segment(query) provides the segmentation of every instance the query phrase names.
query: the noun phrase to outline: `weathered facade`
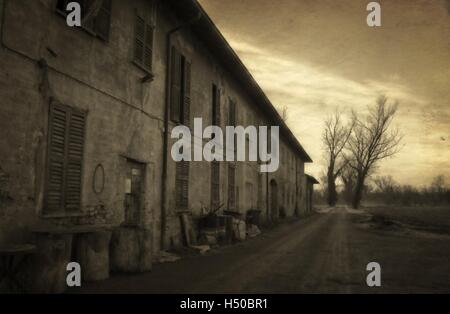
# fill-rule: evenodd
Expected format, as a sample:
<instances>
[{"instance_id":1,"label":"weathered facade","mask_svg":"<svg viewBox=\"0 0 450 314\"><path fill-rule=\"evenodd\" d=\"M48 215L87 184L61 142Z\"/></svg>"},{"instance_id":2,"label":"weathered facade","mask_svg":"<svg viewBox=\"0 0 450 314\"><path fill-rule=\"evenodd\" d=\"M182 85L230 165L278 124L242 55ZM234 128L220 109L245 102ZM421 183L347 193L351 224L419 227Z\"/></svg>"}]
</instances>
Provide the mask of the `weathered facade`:
<instances>
[{"instance_id":1,"label":"weathered facade","mask_svg":"<svg viewBox=\"0 0 450 314\"><path fill-rule=\"evenodd\" d=\"M153 252L183 244L179 213L191 213L194 218L217 206L245 214L249 209L260 209L262 220L269 222L284 216L307 214L307 189L303 165L311 160L282 120L270 102L196 1L104 1L95 18L81 27L67 27L64 8L67 1L47 0L40 1L2 0L1 4L0 97L0 122L2 133L0 140L0 242L25 242L31 239L30 228L38 226L109 225L146 230L151 239ZM203 162L176 163L171 159L170 150L174 141L169 137L173 127L180 124L191 125L194 119L202 117L204 125L280 125L280 167L275 173L260 173L258 162Z\"/></svg>"}]
</instances>

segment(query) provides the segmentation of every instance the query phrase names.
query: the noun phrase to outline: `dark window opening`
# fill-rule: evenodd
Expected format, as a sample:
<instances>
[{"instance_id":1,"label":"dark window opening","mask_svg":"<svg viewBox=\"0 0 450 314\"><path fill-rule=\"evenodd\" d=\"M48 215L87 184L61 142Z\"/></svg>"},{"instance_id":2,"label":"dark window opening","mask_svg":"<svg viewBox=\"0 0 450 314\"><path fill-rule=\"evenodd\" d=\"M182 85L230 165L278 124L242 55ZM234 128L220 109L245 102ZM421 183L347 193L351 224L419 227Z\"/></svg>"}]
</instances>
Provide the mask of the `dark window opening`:
<instances>
[{"instance_id":1,"label":"dark window opening","mask_svg":"<svg viewBox=\"0 0 450 314\"><path fill-rule=\"evenodd\" d=\"M58 0L56 6L56 11L63 15L67 16L68 13L66 9L68 3L73 2L78 2L81 8L82 28L89 32L91 34L100 38L105 41L109 40L110 28L111 20L112 0L81 0L77 1L65 0Z\"/></svg>"},{"instance_id":2,"label":"dark window opening","mask_svg":"<svg viewBox=\"0 0 450 314\"><path fill-rule=\"evenodd\" d=\"M138 226L141 222L141 218L143 202L143 196L145 177L145 165L131 161L127 161L127 171L125 181L126 190L125 197L125 216L124 225L133 227Z\"/></svg>"},{"instance_id":3,"label":"dark window opening","mask_svg":"<svg viewBox=\"0 0 450 314\"><path fill-rule=\"evenodd\" d=\"M170 115L172 122L181 123L189 127L190 121L191 93L191 64L186 57L179 53L177 49L173 47L172 50L171 75L171 102Z\"/></svg>"}]
</instances>

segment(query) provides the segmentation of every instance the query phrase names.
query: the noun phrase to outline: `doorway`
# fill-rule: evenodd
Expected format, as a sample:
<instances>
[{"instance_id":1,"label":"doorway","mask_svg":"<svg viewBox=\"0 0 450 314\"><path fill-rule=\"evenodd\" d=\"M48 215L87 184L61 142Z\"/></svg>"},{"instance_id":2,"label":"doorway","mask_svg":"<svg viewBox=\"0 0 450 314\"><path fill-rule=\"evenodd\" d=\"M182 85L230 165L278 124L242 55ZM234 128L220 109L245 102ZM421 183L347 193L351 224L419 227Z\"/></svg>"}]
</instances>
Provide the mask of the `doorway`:
<instances>
[{"instance_id":1,"label":"doorway","mask_svg":"<svg viewBox=\"0 0 450 314\"><path fill-rule=\"evenodd\" d=\"M127 161L127 171L125 181L125 219L124 224L127 226L138 226L141 222L142 219L141 216L143 201L143 193L144 175L145 165L132 161Z\"/></svg>"}]
</instances>

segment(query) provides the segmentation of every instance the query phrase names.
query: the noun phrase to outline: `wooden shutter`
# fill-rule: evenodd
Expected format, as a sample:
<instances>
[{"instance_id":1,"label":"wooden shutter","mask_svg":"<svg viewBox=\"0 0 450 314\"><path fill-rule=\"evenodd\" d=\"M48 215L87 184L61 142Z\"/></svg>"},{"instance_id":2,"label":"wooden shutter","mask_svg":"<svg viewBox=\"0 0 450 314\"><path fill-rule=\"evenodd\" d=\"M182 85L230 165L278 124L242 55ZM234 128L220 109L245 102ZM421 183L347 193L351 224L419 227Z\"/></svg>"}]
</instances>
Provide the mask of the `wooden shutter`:
<instances>
[{"instance_id":1,"label":"wooden shutter","mask_svg":"<svg viewBox=\"0 0 450 314\"><path fill-rule=\"evenodd\" d=\"M67 108L55 105L51 105L49 120L48 160L48 167L46 191L45 205L45 209L49 214L63 210L64 206L63 203L64 199L65 163L66 149L67 127L68 120L69 120Z\"/></svg>"},{"instance_id":2,"label":"wooden shutter","mask_svg":"<svg viewBox=\"0 0 450 314\"><path fill-rule=\"evenodd\" d=\"M153 41L154 31L153 27L150 24L146 23L145 28L145 38L144 45L145 43L143 61L143 66L149 71L153 70L152 69L153 46Z\"/></svg>"},{"instance_id":3,"label":"wooden shutter","mask_svg":"<svg viewBox=\"0 0 450 314\"><path fill-rule=\"evenodd\" d=\"M177 122L181 122L180 116L181 114L181 83L181 56L177 49L173 47L172 50L171 74L171 115L171 120Z\"/></svg>"},{"instance_id":4,"label":"wooden shutter","mask_svg":"<svg viewBox=\"0 0 450 314\"><path fill-rule=\"evenodd\" d=\"M68 137L67 150L67 154L66 158L67 162L67 167L65 185L65 209L68 211L76 211L80 209L81 201L82 166L84 152L85 130L85 114L82 112L78 112L73 110L71 111Z\"/></svg>"},{"instance_id":5,"label":"wooden shutter","mask_svg":"<svg viewBox=\"0 0 450 314\"><path fill-rule=\"evenodd\" d=\"M219 126L220 126L221 122L221 113L220 109L221 99L221 94L220 96L221 90L219 89L217 89L216 98L216 109L215 111L216 115L215 119L216 121L216 125Z\"/></svg>"},{"instance_id":6,"label":"wooden shutter","mask_svg":"<svg viewBox=\"0 0 450 314\"><path fill-rule=\"evenodd\" d=\"M145 23L144 19L139 16L136 16L135 33L135 42L134 57L134 61L141 65L142 65L143 61L144 50L145 32Z\"/></svg>"},{"instance_id":7,"label":"wooden shutter","mask_svg":"<svg viewBox=\"0 0 450 314\"><path fill-rule=\"evenodd\" d=\"M234 101L230 100L229 105L229 125L232 126L236 126L236 103Z\"/></svg>"},{"instance_id":8,"label":"wooden shutter","mask_svg":"<svg viewBox=\"0 0 450 314\"><path fill-rule=\"evenodd\" d=\"M101 7L97 15L94 19L94 31L98 37L99 37L105 41L109 39L110 28L111 18L111 7L112 3L111 0L103 0L102 3Z\"/></svg>"},{"instance_id":9,"label":"wooden shutter","mask_svg":"<svg viewBox=\"0 0 450 314\"><path fill-rule=\"evenodd\" d=\"M220 166L219 162L215 161L214 160L211 164L211 209L214 210L220 205Z\"/></svg>"},{"instance_id":10,"label":"wooden shutter","mask_svg":"<svg viewBox=\"0 0 450 314\"><path fill-rule=\"evenodd\" d=\"M230 100L229 101L229 105L228 120L229 118L228 125L231 126L236 126L236 104L234 101ZM233 155L235 160L236 156L237 138L237 137L236 133L234 136L234 147L227 148L228 151L228 149L233 150Z\"/></svg>"},{"instance_id":11,"label":"wooden shutter","mask_svg":"<svg viewBox=\"0 0 450 314\"><path fill-rule=\"evenodd\" d=\"M190 126L190 118L191 96L191 63L185 58L183 58L183 113L183 124L187 126Z\"/></svg>"},{"instance_id":12,"label":"wooden shutter","mask_svg":"<svg viewBox=\"0 0 450 314\"><path fill-rule=\"evenodd\" d=\"M236 209L235 190L235 181L236 169L234 166L230 165L228 167L228 206L229 210L234 210Z\"/></svg>"},{"instance_id":13,"label":"wooden shutter","mask_svg":"<svg viewBox=\"0 0 450 314\"><path fill-rule=\"evenodd\" d=\"M152 71L154 30L153 26L146 21L147 20L142 17L136 14L135 35L134 62L141 66L146 70L151 72Z\"/></svg>"},{"instance_id":14,"label":"wooden shutter","mask_svg":"<svg viewBox=\"0 0 450 314\"><path fill-rule=\"evenodd\" d=\"M85 113L59 104L52 103L50 107L49 124L48 163L48 167L45 204L45 210L51 213L67 211L79 211L81 204L82 166L83 162L85 133Z\"/></svg>"},{"instance_id":15,"label":"wooden shutter","mask_svg":"<svg viewBox=\"0 0 450 314\"><path fill-rule=\"evenodd\" d=\"M189 200L189 161L181 161L176 163L176 209L180 211L184 211L188 210Z\"/></svg>"},{"instance_id":16,"label":"wooden shutter","mask_svg":"<svg viewBox=\"0 0 450 314\"><path fill-rule=\"evenodd\" d=\"M212 125L219 126L220 126L220 89L215 85L213 85L212 113Z\"/></svg>"}]
</instances>

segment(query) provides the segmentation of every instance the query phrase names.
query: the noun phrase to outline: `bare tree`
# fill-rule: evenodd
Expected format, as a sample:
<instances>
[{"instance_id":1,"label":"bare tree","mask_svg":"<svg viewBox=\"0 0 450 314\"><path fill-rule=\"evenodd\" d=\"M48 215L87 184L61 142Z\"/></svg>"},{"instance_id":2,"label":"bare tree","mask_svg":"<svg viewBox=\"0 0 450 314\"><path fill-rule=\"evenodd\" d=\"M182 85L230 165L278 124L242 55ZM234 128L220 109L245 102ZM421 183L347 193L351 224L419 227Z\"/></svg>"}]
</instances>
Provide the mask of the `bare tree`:
<instances>
[{"instance_id":1,"label":"bare tree","mask_svg":"<svg viewBox=\"0 0 450 314\"><path fill-rule=\"evenodd\" d=\"M352 132L353 124L346 126L342 120L341 113L337 111L325 121L325 129L323 133L322 140L325 147L327 161L328 165L327 172L327 201L330 206L335 206L337 201L336 180L345 166L347 162L342 156L343 150Z\"/></svg>"},{"instance_id":2,"label":"bare tree","mask_svg":"<svg viewBox=\"0 0 450 314\"><path fill-rule=\"evenodd\" d=\"M377 176L377 177L373 179L373 181L379 192L386 194L388 193L392 193L397 185L391 175L386 175L388 176Z\"/></svg>"},{"instance_id":3,"label":"bare tree","mask_svg":"<svg viewBox=\"0 0 450 314\"><path fill-rule=\"evenodd\" d=\"M374 166L381 160L394 155L399 151L399 144L402 138L397 128L393 128L391 125L398 108L398 103L391 105L387 104L387 97L381 95L377 101L376 105L370 108L366 117L362 120L353 112L354 125L352 134L349 139L346 146L349 153L347 160L350 166L355 170L357 177L352 202L353 208L358 209L362 198L365 181L374 169Z\"/></svg>"},{"instance_id":4,"label":"bare tree","mask_svg":"<svg viewBox=\"0 0 450 314\"><path fill-rule=\"evenodd\" d=\"M431 188L434 192L441 193L444 191L445 185L445 178L443 175L439 175L435 177L434 176L431 186Z\"/></svg>"},{"instance_id":5,"label":"bare tree","mask_svg":"<svg viewBox=\"0 0 450 314\"><path fill-rule=\"evenodd\" d=\"M347 204L351 204L352 202L352 197L355 184L357 177L356 173L352 167L351 168L348 161L345 166L342 170L340 174L340 177L344 185L343 196L344 194L344 199Z\"/></svg>"}]
</instances>

